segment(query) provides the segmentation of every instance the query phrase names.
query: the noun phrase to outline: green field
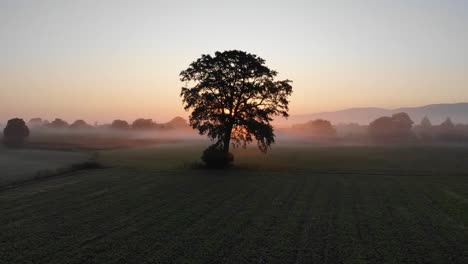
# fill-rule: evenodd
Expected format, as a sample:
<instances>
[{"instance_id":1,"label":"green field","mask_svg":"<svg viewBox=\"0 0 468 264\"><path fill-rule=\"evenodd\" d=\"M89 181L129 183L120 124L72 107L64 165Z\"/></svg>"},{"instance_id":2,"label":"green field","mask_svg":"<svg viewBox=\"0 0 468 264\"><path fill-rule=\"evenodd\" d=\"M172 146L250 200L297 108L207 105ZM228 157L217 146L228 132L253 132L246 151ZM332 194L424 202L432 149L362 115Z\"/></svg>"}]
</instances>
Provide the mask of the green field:
<instances>
[{"instance_id":1,"label":"green field","mask_svg":"<svg viewBox=\"0 0 468 264\"><path fill-rule=\"evenodd\" d=\"M80 171L0 191L0 263L468 263L468 148L454 147L315 147L296 145L276 145L268 155L261 155L254 149L236 151L236 167L227 171L205 170L194 164L203 148L200 144L169 144L150 148L104 151L98 156L105 169Z\"/></svg>"},{"instance_id":2,"label":"green field","mask_svg":"<svg viewBox=\"0 0 468 264\"><path fill-rule=\"evenodd\" d=\"M74 164L78 164L86 161L90 159L92 155L92 152L80 151L55 151L35 149L6 149L0 146L0 189L4 186L19 183L37 178L45 177L49 175L56 174L68 168Z\"/></svg>"}]
</instances>

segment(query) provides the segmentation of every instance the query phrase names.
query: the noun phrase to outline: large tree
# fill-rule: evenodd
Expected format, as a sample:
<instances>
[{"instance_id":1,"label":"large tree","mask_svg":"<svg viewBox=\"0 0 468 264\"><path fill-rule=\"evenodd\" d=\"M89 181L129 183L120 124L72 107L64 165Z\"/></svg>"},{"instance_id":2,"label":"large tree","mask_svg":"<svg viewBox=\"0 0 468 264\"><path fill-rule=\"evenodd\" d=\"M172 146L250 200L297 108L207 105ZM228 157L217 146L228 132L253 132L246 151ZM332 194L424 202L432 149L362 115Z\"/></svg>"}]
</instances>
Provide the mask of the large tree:
<instances>
[{"instance_id":1,"label":"large tree","mask_svg":"<svg viewBox=\"0 0 468 264\"><path fill-rule=\"evenodd\" d=\"M216 52L214 56L205 55L190 64L188 68L180 73L181 81L186 83L180 94L183 99L184 107L186 111L192 110L189 120L191 126L215 141L215 146L228 154L231 143L235 146L245 146L255 139L261 152L266 152L268 148L274 141L275 136L271 122L274 116L288 117L288 97L292 92L291 80L274 80L278 73L265 66L265 60L255 55L243 51L233 50L232 51Z\"/></svg>"}]
</instances>

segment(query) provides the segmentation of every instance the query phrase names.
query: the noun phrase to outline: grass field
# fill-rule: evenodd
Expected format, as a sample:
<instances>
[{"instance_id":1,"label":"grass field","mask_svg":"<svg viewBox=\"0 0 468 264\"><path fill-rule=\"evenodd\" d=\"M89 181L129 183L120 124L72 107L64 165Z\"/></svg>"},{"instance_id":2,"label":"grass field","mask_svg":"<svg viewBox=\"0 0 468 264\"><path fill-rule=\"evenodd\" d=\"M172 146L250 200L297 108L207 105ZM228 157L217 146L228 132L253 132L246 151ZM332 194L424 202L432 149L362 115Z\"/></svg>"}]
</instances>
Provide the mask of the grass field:
<instances>
[{"instance_id":1,"label":"grass field","mask_svg":"<svg viewBox=\"0 0 468 264\"><path fill-rule=\"evenodd\" d=\"M167 145L149 148L106 151L100 153L100 160L108 168L78 172L0 191L0 263L468 263L468 148L454 147L330 147L277 146L266 156L259 155L256 150L236 151L236 167L226 171L196 169L193 163L200 155L202 145Z\"/></svg>"},{"instance_id":2,"label":"grass field","mask_svg":"<svg viewBox=\"0 0 468 264\"><path fill-rule=\"evenodd\" d=\"M37 149L33 150L27 149L7 149L0 147L0 187L11 184L18 183L40 177L44 177L51 174L54 174L75 164L82 163L89 159L93 155L89 152L52 151L41 150Z\"/></svg>"}]
</instances>

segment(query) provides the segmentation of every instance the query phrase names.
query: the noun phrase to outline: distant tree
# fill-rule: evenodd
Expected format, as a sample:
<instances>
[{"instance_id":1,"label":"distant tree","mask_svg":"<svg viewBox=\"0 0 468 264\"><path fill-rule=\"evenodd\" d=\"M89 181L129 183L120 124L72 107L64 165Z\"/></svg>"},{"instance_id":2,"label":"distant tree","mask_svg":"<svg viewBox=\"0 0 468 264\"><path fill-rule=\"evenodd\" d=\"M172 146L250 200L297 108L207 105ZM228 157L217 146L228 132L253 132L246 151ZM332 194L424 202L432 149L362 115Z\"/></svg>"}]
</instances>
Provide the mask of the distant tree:
<instances>
[{"instance_id":1,"label":"distant tree","mask_svg":"<svg viewBox=\"0 0 468 264\"><path fill-rule=\"evenodd\" d=\"M155 124L156 125L152 120L153 119L146 119L140 118L136 120L132 123L132 128L138 130L147 130L155 128Z\"/></svg>"},{"instance_id":2,"label":"distant tree","mask_svg":"<svg viewBox=\"0 0 468 264\"><path fill-rule=\"evenodd\" d=\"M69 126L69 124L65 121L59 118L57 118L49 124L48 127L55 128L68 128Z\"/></svg>"},{"instance_id":3,"label":"distant tree","mask_svg":"<svg viewBox=\"0 0 468 264\"><path fill-rule=\"evenodd\" d=\"M446 118L446 120L445 120L440 124L440 128L448 130L451 130L455 128L455 126L451 119L452 118Z\"/></svg>"},{"instance_id":4,"label":"distant tree","mask_svg":"<svg viewBox=\"0 0 468 264\"><path fill-rule=\"evenodd\" d=\"M401 112L402 113L397 113L393 115L392 114L392 119L396 132L401 136L407 136L411 134L411 130L412 126L414 123L411 119L407 113Z\"/></svg>"},{"instance_id":5,"label":"distant tree","mask_svg":"<svg viewBox=\"0 0 468 264\"><path fill-rule=\"evenodd\" d=\"M357 123L342 123L336 125L335 128L337 131L337 135L343 136L344 138L354 140L361 140L367 136L368 131L367 126L364 126Z\"/></svg>"},{"instance_id":6,"label":"distant tree","mask_svg":"<svg viewBox=\"0 0 468 264\"><path fill-rule=\"evenodd\" d=\"M130 126L127 121L123 120L114 120L111 125L112 130L113 129L120 130L127 130L131 127Z\"/></svg>"},{"instance_id":7,"label":"distant tree","mask_svg":"<svg viewBox=\"0 0 468 264\"><path fill-rule=\"evenodd\" d=\"M300 126L301 127L299 128L304 130L309 134L316 136L325 137L332 137L336 136L336 130L328 120L318 119L317 119L312 121L312 120Z\"/></svg>"},{"instance_id":8,"label":"distant tree","mask_svg":"<svg viewBox=\"0 0 468 264\"><path fill-rule=\"evenodd\" d=\"M451 118L447 118L439 125L438 130L438 138L439 140L448 141L455 141L459 139L459 136L456 129L455 125L452 121Z\"/></svg>"},{"instance_id":9,"label":"distant tree","mask_svg":"<svg viewBox=\"0 0 468 264\"><path fill-rule=\"evenodd\" d=\"M399 139L397 140L407 139L411 137L412 131L411 132L413 122L407 113L399 113L392 115L392 117L381 117L377 119L370 123L369 128L369 132L372 138L379 140L392 140Z\"/></svg>"},{"instance_id":10,"label":"distant tree","mask_svg":"<svg viewBox=\"0 0 468 264\"><path fill-rule=\"evenodd\" d=\"M336 130L328 120L319 119L315 119L317 120L309 121L306 125L310 130L310 131L313 135L325 137L332 137L336 136Z\"/></svg>"},{"instance_id":11,"label":"distant tree","mask_svg":"<svg viewBox=\"0 0 468 264\"><path fill-rule=\"evenodd\" d=\"M420 125L418 126L416 130L420 138L425 141L429 141L433 139L433 135L434 131L433 126L431 122L428 118L429 117L424 117L421 121Z\"/></svg>"},{"instance_id":12,"label":"distant tree","mask_svg":"<svg viewBox=\"0 0 468 264\"><path fill-rule=\"evenodd\" d=\"M184 118L180 117L176 117L174 118L165 124L164 123L165 128L172 129L177 129L190 127L189 126L187 122Z\"/></svg>"},{"instance_id":13,"label":"distant tree","mask_svg":"<svg viewBox=\"0 0 468 264\"><path fill-rule=\"evenodd\" d=\"M369 132L371 136L375 139L387 139L393 137L393 121L391 117L380 117L370 123L369 128Z\"/></svg>"},{"instance_id":14,"label":"distant tree","mask_svg":"<svg viewBox=\"0 0 468 264\"><path fill-rule=\"evenodd\" d=\"M255 139L260 150L265 153L274 140L275 136L271 122L274 116L288 117L288 98L292 92L291 81L287 80L278 81L274 79L278 73L265 66L265 60L252 54L236 50L216 52L214 56L205 55L190 64L188 68L180 73L181 81L186 82L186 87L182 88L181 94L186 112L192 110L188 123L201 134L206 135L216 143L210 149L220 150L227 156L232 142L234 147L245 146Z\"/></svg>"},{"instance_id":15,"label":"distant tree","mask_svg":"<svg viewBox=\"0 0 468 264\"><path fill-rule=\"evenodd\" d=\"M10 147L21 147L24 143L24 142L29 135L30 133L29 129L23 119L15 118L9 120L6 127L4 128L3 135L3 142L5 146Z\"/></svg>"},{"instance_id":16,"label":"distant tree","mask_svg":"<svg viewBox=\"0 0 468 264\"><path fill-rule=\"evenodd\" d=\"M87 121L81 120L77 120L69 126L71 127L69 128L74 129L89 129L93 127L86 122Z\"/></svg>"},{"instance_id":17,"label":"distant tree","mask_svg":"<svg viewBox=\"0 0 468 264\"><path fill-rule=\"evenodd\" d=\"M34 128L35 128L43 126L43 120L40 118L32 118L28 123L29 127Z\"/></svg>"},{"instance_id":18,"label":"distant tree","mask_svg":"<svg viewBox=\"0 0 468 264\"><path fill-rule=\"evenodd\" d=\"M421 126L423 128L432 128L432 124L430 120L429 121L428 117L424 117L421 121L420 127Z\"/></svg>"}]
</instances>

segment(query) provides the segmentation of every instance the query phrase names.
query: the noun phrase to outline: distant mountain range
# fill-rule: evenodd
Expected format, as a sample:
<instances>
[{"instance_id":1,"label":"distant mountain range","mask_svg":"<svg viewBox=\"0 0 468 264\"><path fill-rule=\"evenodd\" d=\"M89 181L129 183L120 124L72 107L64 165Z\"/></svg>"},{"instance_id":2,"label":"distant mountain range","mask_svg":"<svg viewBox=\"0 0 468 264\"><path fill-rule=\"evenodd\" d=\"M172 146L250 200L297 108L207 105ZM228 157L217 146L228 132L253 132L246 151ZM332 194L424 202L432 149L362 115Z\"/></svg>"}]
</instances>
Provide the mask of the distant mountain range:
<instances>
[{"instance_id":1,"label":"distant mountain range","mask_svg":"<svg viewBox=\"0 0 468 264\"><path fill-rule=\"evenodd\" d=\"M353 108L332 112L324 112L302 115L291 116L288 120L289 124L303 123L315 119L325 119L330 121L334 124L345 123L352 123L367 124L379 117L384 116L389 116L395 113L402 112L408 113L414 122L418 124L423 117L427 116L433 124L439 124L448 117L450 117L454 123L468 123L468 103L457 103L453 104L435 104L418 107L410 107L394 109L372 108Z\"/></svg>"}]
</instances>

